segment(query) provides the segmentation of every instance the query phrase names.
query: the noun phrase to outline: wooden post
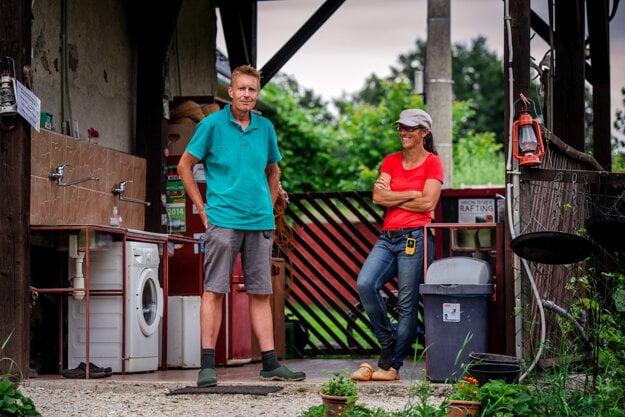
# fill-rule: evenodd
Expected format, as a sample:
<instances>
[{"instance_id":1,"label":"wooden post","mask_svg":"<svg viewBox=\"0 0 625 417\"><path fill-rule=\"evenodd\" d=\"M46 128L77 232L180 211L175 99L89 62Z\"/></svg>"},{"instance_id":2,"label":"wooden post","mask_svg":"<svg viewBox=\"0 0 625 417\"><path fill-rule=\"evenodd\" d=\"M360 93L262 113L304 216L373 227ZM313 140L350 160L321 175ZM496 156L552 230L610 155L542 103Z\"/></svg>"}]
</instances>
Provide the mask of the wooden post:
<instances>
[{"instance_id":1,"label":"wooden post","mask_svg":"<svg viewBox=\"0 0 625 417\"><path fill-rule=\"evenodd\" d=\"M5 351L0 352L0 357L11 358L16 362L11 371L15 374L21 372L21 376L28 377L30 343L29 304L29 270L30 260L29 241L31 143L30 138L30 126L20 115L1 117L0 134L0 194L3 198L0 210L0 292L3 300L0 304L0 345L9 338ZM16 79L29 87L31 82L29 74L31 51L31 2L20 0L3 0L0 5L0 56L9 56L15 60ZM3 360L0 364L0 373L5 373L11 364Z\"/></svg>"}]
</instances>

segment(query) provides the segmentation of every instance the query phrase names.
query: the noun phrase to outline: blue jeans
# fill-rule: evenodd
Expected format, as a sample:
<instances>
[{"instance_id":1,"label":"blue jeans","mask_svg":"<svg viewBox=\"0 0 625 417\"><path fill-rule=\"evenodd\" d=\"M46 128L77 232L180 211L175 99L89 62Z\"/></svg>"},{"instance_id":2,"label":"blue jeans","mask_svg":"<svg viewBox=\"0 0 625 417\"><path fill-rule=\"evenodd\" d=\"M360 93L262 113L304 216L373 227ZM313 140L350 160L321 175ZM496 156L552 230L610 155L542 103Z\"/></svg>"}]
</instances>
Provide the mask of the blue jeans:
<instances>
[{"instance_id":1,"label":"blue jeans","mask_svg":"<svg viewBox=\"0 0 625 417\"><path fill-rule=\"evenodd\" d=\"M361 302L371 322L374 334L383 349L394 345L392 367L399 370L409 349L416 339L418 320L419 296L419 286L424 280L424 266L423 229L421 228L399 237L391 238L380 236L363 264L357 279L357 286ZM398 298L396 310L398 316L396 330L391 324L384 299L380 293L381 288L395 277L398 281ZM430 234L428 238L428 265L433 261L435 249L434 237ZM414 255L406 255L406 240L409 236L416 239L416 246Z\"/></svg>"}]
</instances>

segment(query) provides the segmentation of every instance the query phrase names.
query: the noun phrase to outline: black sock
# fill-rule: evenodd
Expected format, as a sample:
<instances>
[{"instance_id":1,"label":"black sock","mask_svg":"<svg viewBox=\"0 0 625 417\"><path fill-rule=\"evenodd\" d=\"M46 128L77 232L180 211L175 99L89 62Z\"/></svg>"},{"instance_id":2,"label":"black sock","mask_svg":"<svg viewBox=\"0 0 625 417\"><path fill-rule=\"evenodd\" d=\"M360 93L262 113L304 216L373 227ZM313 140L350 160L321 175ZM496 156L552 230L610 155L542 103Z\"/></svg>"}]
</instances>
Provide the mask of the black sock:
<instances>
[{"instance_id":1,"label":"black sock","mask_svg":"<svg viewBox=\"0 0 625 417\"><path fill-rule=\"evenodd\" d=\"M210 368L214 369L215 367L215 349L204 349L204 347L201 351L201 369Z\"/></svg>"},{"instance_id":2,"label":"black sock","mask_svg":"<svg viewBox=\"0 0 625 417\"><path fill-rule=\"evenodd\" d=\"M394 355L394 343L386 348L382 348L382 350L378 360L378 367L382 369L386 370L390 369Z\"/></svg>"},{"instance_id":3,"label":"black sock","mask_svg":"<svg viewBox=\"0 0 625 417\"><path fill-rule=\"evenodd\" d=\"M280 365L277 358L277 354L274 348L273 350L266 351L261 353L262 359L263 371L271 371L279 367Z\"/></svg>"}]
</instances>

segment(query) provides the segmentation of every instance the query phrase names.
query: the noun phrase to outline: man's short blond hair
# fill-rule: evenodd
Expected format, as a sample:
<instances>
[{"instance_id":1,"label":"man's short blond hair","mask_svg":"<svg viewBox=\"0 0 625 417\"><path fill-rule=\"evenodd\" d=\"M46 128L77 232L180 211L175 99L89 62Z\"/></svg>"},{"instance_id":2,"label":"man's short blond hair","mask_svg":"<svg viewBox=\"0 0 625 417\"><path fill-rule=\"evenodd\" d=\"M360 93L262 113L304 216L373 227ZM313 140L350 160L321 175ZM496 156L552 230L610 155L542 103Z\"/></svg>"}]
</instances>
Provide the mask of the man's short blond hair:
<instances>
[{"instance_id":1,"label":"man's short blond hair","mask_svg":"<svg viewBox=\"0 0 625 417\"><path fill-rule=\"evenodd\" d=\"M241 65L233 70L230 79L230 85L231 87L236 77L240 75L246 75L254 77L258 80L260 86L261 72L257 70L257 69L250 65Z\"/></svg>"}]
</instances>

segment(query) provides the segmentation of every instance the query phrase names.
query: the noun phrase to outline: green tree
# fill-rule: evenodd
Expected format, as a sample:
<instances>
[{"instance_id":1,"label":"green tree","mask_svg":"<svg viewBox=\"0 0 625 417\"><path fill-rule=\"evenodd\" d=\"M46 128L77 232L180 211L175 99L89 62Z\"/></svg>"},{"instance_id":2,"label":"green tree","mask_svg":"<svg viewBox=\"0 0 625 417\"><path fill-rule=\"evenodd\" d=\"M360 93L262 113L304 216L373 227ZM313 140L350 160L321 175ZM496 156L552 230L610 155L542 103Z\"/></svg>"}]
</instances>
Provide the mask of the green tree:
<instances>
[{"instance_id":1,"label":"green tree","mask_svg":"<svg viewBox=\"0 0 625 417\"><path fill-rule=\"evenodd\" d=\"M458 42L452 46L452 76L454 101L471 101L471 116L466 119L460 129L460 133L465 134L469 132L494 132L496 141L503 144L504 104L503 64L494 51L488 49L487 40L482 35L471 41L470 47ZM414 50L399 56L397 66L391 67L391 74L386 80L378 78L374 73L366 80L364 88L353 96L352 100L357 103L367 103L377 105L383 97L384 88L382 84L385 81L407 80L412 90L415 90L415 72L424 70L425 64L426 42L417 38ZM337 107L342 108L342 103L338 103Z\"/></svg>"},{"instance_id":2,"label":"green tree","mask_svg":"<svg viewBox=\"0 0 625 417\"><path fill-rule=\"evenodd\" d=\"M338 115L334 116L314 105L299 102L304 99L296 82L288 78L279 78L277 83L270 83L263 89L262 98L269 108L263 112L274 121L280 139L280 145L284 158L281 163L283 187L289 192L316 191L360 191L371 190L384 156L402 149L395 129L390 125L405 108L425 108L422 97L413 93L411 83L404 77L399 77L397 81L381 81L378 103L374 104L344 102ZM471 101L453 102L452 114L454 145L454 186L464 185L503 184L505 174L503 154L492 133L476 133L462 129L473 114Z\"/></svg>"},{"instance_id":3,"label":"green tree","mask_svg":"<svg viewBox=\"0 0 625 417\"><path fill-rule=\"evenodd\" d=\"M310 91L302 91L294 79L279 74L274 81L267 84L261 92L261 100L267 106L263 110L263 114L272 120L279 137L279 144L283 159L280 163L282 174L282 186L286 191L293 192L318 191L328 189L332 174L327 171L331 165L330 140L334 134L333 117L325 108L325 104Z\"/></svg>"},{"instance_id":4,"label":"green tree","mask_svg":"<svg viewBox=\"0 0 625 417\"><path fill-rule=\"evenodd\" d=\"M378 174L378 170L384 156L388 153L398 151L400 146L396 131L391 125L403 109L410 108L425 108L422 97L412 93L411 87L405 79L397 81L385 81L381 83L382 92L378 104L357 104L345 103L341 109L336 128L336 139L338 145L333 156L333 160L335 165L332 171L338 175L337 187L341 190L370 190Z\"/></svg>"}]
</instances>

